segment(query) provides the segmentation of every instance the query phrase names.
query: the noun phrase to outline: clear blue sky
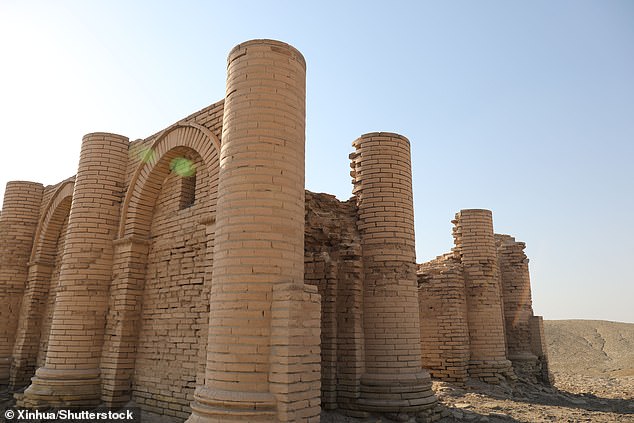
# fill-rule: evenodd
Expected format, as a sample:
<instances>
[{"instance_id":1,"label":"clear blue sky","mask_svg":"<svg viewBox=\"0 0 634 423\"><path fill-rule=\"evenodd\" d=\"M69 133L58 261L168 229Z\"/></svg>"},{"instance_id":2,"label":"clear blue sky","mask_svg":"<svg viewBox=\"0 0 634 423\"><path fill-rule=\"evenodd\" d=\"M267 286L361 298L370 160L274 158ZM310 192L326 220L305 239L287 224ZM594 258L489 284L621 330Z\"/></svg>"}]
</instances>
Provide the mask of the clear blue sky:
<instances>
[{"instance_id":1,"label":"clear blue sky","mask_svg":"<svg viewBox=\"0 0 634 423\"><path fill-rule=\"evenodd\" d=\"M145 138L177 120L224 97L226 57L233 45L252 38L275 38L296 46L308 60L306 188L348 198L351 192L348 158L351 140L368 131L391 131L405 134L412 142L418 261L425 261L452 248L451 219L460 208L492 208L496 232L512 234L528 244L535 311L548 319L579 318L634 321L634 1L463 1L411 2L117 1L56 1L0 0L0 119L3 166L0 170L0 195L8 180L31 180L52 184L75 173L83 134L98 131L118 132L133 139Z\"/></svg>"}]
</instances>

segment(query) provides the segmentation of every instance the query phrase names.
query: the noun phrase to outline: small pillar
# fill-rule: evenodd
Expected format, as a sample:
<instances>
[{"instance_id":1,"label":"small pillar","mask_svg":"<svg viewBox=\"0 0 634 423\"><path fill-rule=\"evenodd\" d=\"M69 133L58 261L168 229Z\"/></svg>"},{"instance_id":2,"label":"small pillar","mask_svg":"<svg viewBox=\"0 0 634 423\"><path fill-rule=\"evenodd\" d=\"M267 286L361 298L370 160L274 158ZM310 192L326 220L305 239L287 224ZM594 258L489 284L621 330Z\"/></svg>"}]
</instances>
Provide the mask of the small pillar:
<instances>
[{"instance_id":1,"label":"small pillar","mask_svg":"<svg viewBox=\"0 0 634 423\"><path fill-rule=\"evenodd\" d=\"M204 385L196 387L189 422L245 421L254 422L319 422L320 407L319 300L315 287L304 285L304 208L305 90L306 67L303 56L290 45L274 40L251 40L237 46L229 53L226 97L224 108L210 305L209 332Z\"/></svg>"},{"instance_id":2,"label":"small pillar","mask_svg":"<svg viewBox=\"0 0 634 423\"><path fill-rule=\"evenodd\" d=\"M470 348L469 376L491 383L498 383L505 379L515 379L511 366L511 362L507 359L501 293L499 281L499 274L491 211L480 209L465 209L456 214L453 232L455 245L454 252L458 254L462 262L465 279Z\"/></svg>"},{"instance_id":3,"label":"small pillar","mask_svg":"<svg viewBox=\"0 0 634 423\"><path fill-rule=\"evenodd\" d=\"M410 150L410 143L406 137L392 133L381 132L365 134L353 142L355 152L351 154L353 183L358 207L358 228L360 233L364 266L364 305L365 373L361 376L360 396L357 402L361 410L373 412L396 412L413 413L432 408L437 400L431 388L431 380L428 372L421 368L421 351L417 280L416 273L413 204Z\"/></svg>"},{"instance_id":4,"label":"small pillar","mask_svg":"<svg viewBox=\"0 0 634 423\"><path fill-rule=\"evenodd\" d=\"M96 405L100 403L100 363L113 262L113 241L116 235L123 191L128 154L128 138L118 135L102 133L84 135L69 218L65 247L62 262L45 366L38 369L32 383L17 404L26 407L59 406L75 407Z\"/></svg>"},{"instance_id":5,"label":"small pillar","mask_svg":"<svg viewBox=\"0 0 634 423\"><path fill-rule=\"evenodd\" d=\"M28 274L28 264L32 248L34 236L38 222L43 192L43 184L23 181L14 181L7 183L4 198L3 207L0 216L0 385L8 385L9 373L12 361L12 354L20 313L20 308Z\"/></svg>"},{"instance_id":6,"label":"small pillar","mask_svg":"<svg viewBox=\"0 0 634 423\"><path fill-rule=\"evenodd\" d=\"M512 236L495 234L500 272L500 278L502 287L508 358L513 362L518 361L536 361L537 357L531 350L531 337L530 320L533 315L531 296L530 278L528 264L529 260L524 252L525 243L516 241Z\"/></svg>"}]
</instances>

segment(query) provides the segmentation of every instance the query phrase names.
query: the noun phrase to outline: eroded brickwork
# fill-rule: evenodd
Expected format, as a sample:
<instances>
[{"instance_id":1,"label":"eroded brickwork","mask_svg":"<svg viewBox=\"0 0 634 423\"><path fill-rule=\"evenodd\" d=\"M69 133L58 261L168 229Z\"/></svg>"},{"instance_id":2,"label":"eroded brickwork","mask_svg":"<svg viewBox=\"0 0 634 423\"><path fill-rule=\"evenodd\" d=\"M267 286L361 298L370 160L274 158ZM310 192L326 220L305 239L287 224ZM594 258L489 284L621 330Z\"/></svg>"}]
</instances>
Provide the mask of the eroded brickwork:
<instances>
[{"instance_id":1,"label":"eroded brickwork","mask_svg":"<svg viewBox=\"0 0 634 423\"><path fill-rule=\"evenodd\" d=\"M305 252L305 266L304 279L306 283L317 286L321 299L321 385L322 407L326 409L353 409L360 394L360 380L364 367L364 345L362 317L363 301L363 266L360 236L356 226L357 212L356 202L352 200L341 202L331 195L311 193L306 191Z\"/></svg>"},{"instance_id":2,"label":"eroded brickwork","mask_svg":"<svg viewBox=\"0 0 634 423\"><path fill-rule=\"evenodd\" d=\"M26 288L22 300L19 317L19 323L13 350L13 362L11 367L9 385L11 389L21 388L29 382L37 367L44 365L54 305L62 259L74 184L74 177L55 185L45 188L40 211L40 216L31 251Z\"/></svg>"},{"instance_id":3,"label":"eroded brickwork","mask_svg":"<svg viewBox=\"0 0 634 423\"><path fill-rule=\"evenodd\" d=\"M418 276L421 335L422 366L428 369L433 377L447 381L461 384L466 381L470 356L465 285L462 265L458 257L453 252L418 266Z\"/></svg>"},{"instance_id":4,"label":"eroded brickwork","mask_svg":"<svg viewBox=\"0 0 634 423\"><path fill-rule=\"evenodd\" d=\"M390 412L423 410L435 404L436 399L431 389L431 382L428 372L421 368L420 324L416 275L412 183L409 140L401 135L390 133L368 133L353 142L355 152L351 155L353 181L358 210L357 226L360 234L364 265L364 304L365 372L361 378L360 407L365 410Z\"/></svg>"},{"instance_id":5,"label":"eroded brickwork","mask_svg":"<svg viewBox=\"0 0 634 423\"><path fill-rule=\"evenodd\" d=\"M467 210L457 216L455 251L416 268L415 258L410 146L408 138L392 133L369 133L354 141L352 155L353 197L346 201L304 190L305 61L294 47L273 40L254 40L238 45L228 56L227 97L146 138L130 142L119 134L95 133L84 137L77 176L48 187L29 182L9 183L0 217L0 380L14 390L31 385L16 397L20 406L120 406L131 400L145 410L181 421L201 422L238 421L318 422L321 407L360 416L376 413L401 413L425 422L439 417L427 367L433 377L463 383L468 375L494 382L512 375L508 358L537 357L532 371L548 375L541 318L532 315L528 269L522 243L501 236L495 246L490 212Z\"/></svg>"},{"instance_id":6,"label":"eroded brickwork","mask_svg":"<svg viewBox=\"0 0 634 423\"><path fill-rule=\"evenodd\" d=\"M41 205L43 186L38 183L15 181L7 184L4 199L2 213L0 217L0 384L8 383L10 369L12 362L12 351L17 331L20 305L27 281L29 260Z\"/></svg>"},{"instance_id":7,"label":"eroded brickwork","mask_svg":"<svg viewBox=\"0 0 634 423\"><path fill-rule=\"evenodd\" d=\"M418 266L419 302L421 318L421 343L423 365L430 369L432 376L447 381L463 383L471 376L494 384L504 379L515 380L516 376L548 383L547 354L542 350L543 336L539 329L540 318L533 316L528 265L528 259L524 253L525 244L507 235L493 234L492 213L487 210L463 210L456 215L453 232L455 247L453 251Z\"/></svg>"},{"instance_id":8,"label":"eroded brickwork","mask_svg":"<svg viewBox=\"0 0 634 423\"><path fill-rule=\"evenodd\" d=\"M495 234L496 242L504 309L508 358L512 361L517 374L531 373L536 374L534 369L537 364L537 356L531 351L531 335L530 320L533 316L530 281L528 266L529 261L524 251L525 243L516 241L512 236Z\"/></svg>"}]
</instances>

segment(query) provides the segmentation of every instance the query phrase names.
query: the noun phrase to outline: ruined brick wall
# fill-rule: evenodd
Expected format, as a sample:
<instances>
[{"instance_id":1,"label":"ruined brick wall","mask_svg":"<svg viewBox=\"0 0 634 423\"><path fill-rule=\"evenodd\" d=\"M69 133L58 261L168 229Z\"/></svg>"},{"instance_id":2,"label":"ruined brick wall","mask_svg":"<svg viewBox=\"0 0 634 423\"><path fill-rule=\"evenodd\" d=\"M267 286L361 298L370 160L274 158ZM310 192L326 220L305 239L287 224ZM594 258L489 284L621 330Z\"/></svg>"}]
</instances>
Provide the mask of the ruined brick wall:
<instances>
[{"instance_id":1,"label":"ruined brick wall","mask_svg":"<svg viewBox=\"0 0 634 423\"><path fill-rule=\"evenodd\" d=\"M452 253L448 253L433 260L419 265L418 270L419 302L421 326L421 347L423 367L429 369L431 375L435 378L451 382L462 383L466 382L470 356L466 298L463 269L459 259Z\"/></svg>"},{"instance_id":2,"label":"ruined brick wall","mask_svg":"<svg viewBox=\"0 0 634 423\"><path fill-rule=\"evenodd\" d=\"M272 40L253 40L237 46L228 57L227 97L144 139L131 142L117 134L95 133L84 136L77 176L50 187L19 181L7 188L0 226L0 384L8 380L12 390L32 383L18 398L19 406L118 406L133 400L145 410L199 423L228 418L240 421L318 421L320 408L343 409L360 417L375 412L416 414L423 421L437 412L427 366L435 377L462 382L468 374L494 382L508 373L504 337L509 337L509 352L528 348L547 367L541 320L529 314L530 298L516 293L530 288L521 243L502 242L495 250L490 212L467 210L457 216L455 252L419 266L416 276L410 146L406 136L383 132L366 134L354 141L351 157L354 197L343 202L330 195L304 191L305 61L292 46ZM515 312L522 324L509 317Z\"/></svg>"},{"instance_id":3,"label":"ruined brick wall","mask_svg":"<svg viewBox=\"0 0 634 423\"><path fill-rule=\"evenodd\" d=\"M455 246L453 251L460 257L465 277L465 286L469 332L470 354L469 375L495 384L504 378L514 378L510 362L506 356L505 330L499 274L491 211L479 209L465 209L456 214L453 232Z\"/></svg>"},{"instance_id":4,"label":"ruined brick wall","mask_svg":"<svg viewBox=\"0 0 634 423\"><path fill-rule=\"evenodd\" d=\"M509 359L522 358L531 358L530 343L530 327L529 320L533 314L532 307L528 266L528 259L524 253L525 243L517 242L512 236L496 234L495 236L503 297L504 312L506 329L507 348Z\"/></svg>"},{"instance_id":5,"label":"ruined brick wall","mask_svg":"<svg viewBox=\"0 0 634 423\"><path fill-rule=\"evenodd\" d=\"M529 260L524 252L525 244L508 235L495 234L498 259L500 270L500 279L502 290L508 355L518 376L532 380L539 380L545 383L550 383L551 378L548 368L548 361L545 346L542 320L541 316L534 316L532 306L530 276L528 264Z\"/></svg>"},{"instance_id":6,"label":"ruined brick wall","mask_svg":"<svg viewBox=\"0 0 634 423\"><path fill-rule=\"evenodd\" d=\"M507 235L493 234L491 213L486 210L463 210L455 216L453 233L456 247L450 252L418 266L419 298L421 321L421 344L423 365L430 369L432 376L442 380L464 382L469 375L492 383L503 378L514 379L516 375L531 380L540 379L548 384L547 355L543 348L543 332L539 327L541 317L534 317L530 295L530 281L527 258L524 252L525 244ZM514 372L510 371L511 362Z\"/></svg>"},{"instance_id":7,"label":"ruined brick wall","mask_svg":"<svg viewBox=\"0 0 634 423\"><path fill-rule=\"evenodd\" d=\"M363 289L361 248L359 234L356 228L356 205L354 200L340 202L333 195L312 193L307 190L306 194L305 225L305 268L304 279L306 283L317 286L321 299L321 385L322 407L326 409L345 408L358 396L360 379L363 367L362 294Z\"/></svg>"}]
</instances>

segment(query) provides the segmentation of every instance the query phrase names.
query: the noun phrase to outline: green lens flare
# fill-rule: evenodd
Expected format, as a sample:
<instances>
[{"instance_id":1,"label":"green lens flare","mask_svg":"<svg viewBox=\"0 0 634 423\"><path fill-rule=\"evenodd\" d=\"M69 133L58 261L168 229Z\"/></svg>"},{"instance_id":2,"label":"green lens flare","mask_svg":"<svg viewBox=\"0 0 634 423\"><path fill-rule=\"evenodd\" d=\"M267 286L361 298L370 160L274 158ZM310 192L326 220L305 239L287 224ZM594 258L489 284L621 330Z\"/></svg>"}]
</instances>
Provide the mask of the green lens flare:
<instances>
[{"instance_id":1,"label":"green lens flare","mask_svg":"<svg viewBox=\"0 0 634 423\"><path fill-rule=\"evenodd\" d=\"M135 145L131 151L131 156L137 158L143 162L147 163L154 160L155 156L155 151L151 148L146 146L140 145Z\"/></svg>"},{"instance_id":2,"label":"green lens flare","mask_svg":"<svg viewBox=\"0 0 634 423\"><path fill-rule=\"evenodd\" d=\"M170 163L170 170L178 175L185 177L189 177L194 175L196 171L196 167L194 163L190 160L186 158L182 157L178 157L173 159Z\"/></svg>"}]
</instances>

